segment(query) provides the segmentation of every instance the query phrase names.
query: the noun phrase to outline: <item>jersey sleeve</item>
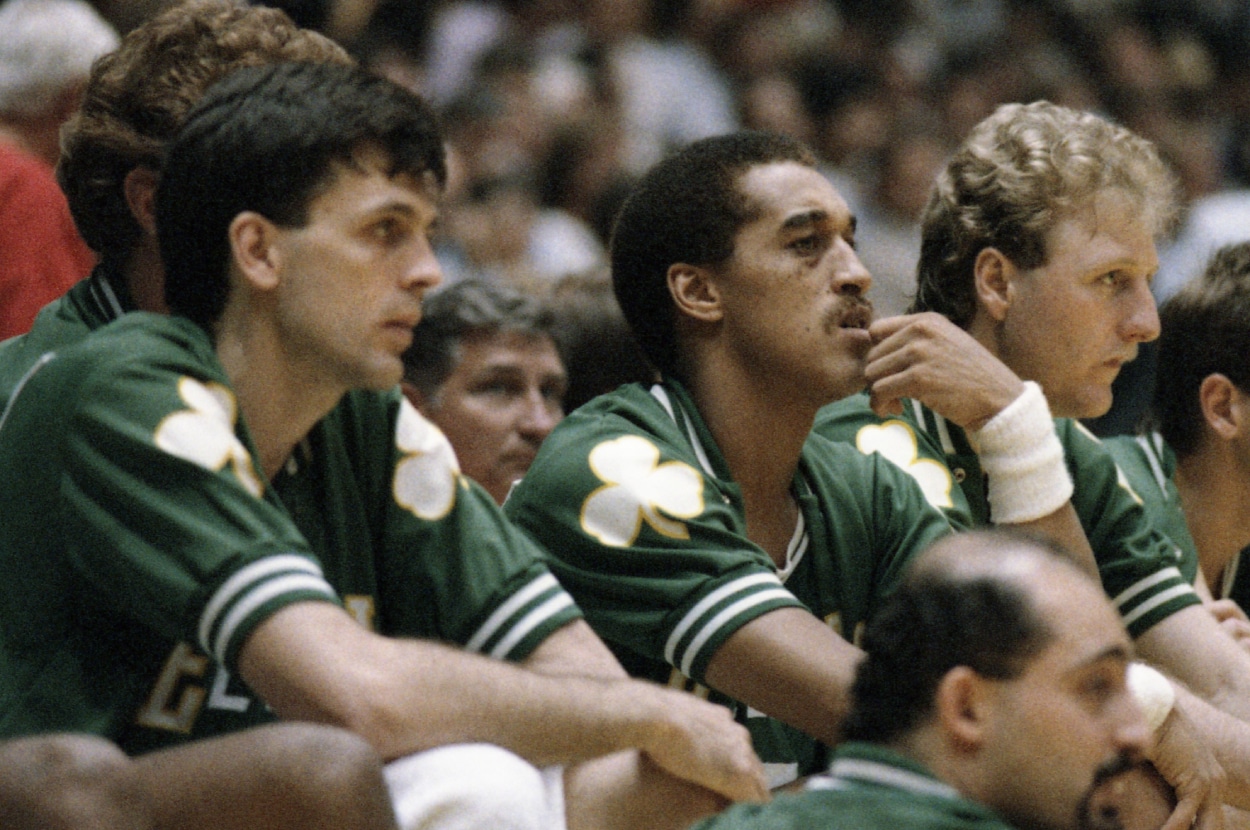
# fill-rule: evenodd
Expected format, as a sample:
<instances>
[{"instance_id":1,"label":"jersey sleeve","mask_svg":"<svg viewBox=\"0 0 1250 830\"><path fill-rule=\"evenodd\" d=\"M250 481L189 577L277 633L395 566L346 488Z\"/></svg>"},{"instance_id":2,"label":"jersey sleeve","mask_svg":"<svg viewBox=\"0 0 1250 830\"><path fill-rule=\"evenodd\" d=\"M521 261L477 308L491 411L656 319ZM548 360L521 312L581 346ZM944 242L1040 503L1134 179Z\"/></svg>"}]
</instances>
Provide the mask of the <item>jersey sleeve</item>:
<instances>
[{"instance_id":1,"label":"jersey sleeve","mask_svg":"<svg viewBox=\"0 0 1250 830\"><path fill-rule=\"evenodd\" d=\"M1144 507L1144 499L1134 488L1102 442L1077 422L1061 418L1056 424L1071 475L1076 486L1072 501L1096 558L1105 591L1111 598L1131 635L1136 637L1177 611L1201 601L1191 586L1198 566L1195 558L1187 557L1175 543L1157 528Z\"/></svg>"},{"instance_id":2,"label":"jersey sleeve","mask_svg":"<svg viewBox=\"0 0 1250 830\"><path fill-rule=\"evenodd\" d=\"M1173 478L1176 466L1175 456L1156 432L1145 435L1132 436L1124 435L1102 439L1102 443L1113 458L1129 489L1141 499L1142 506L1153 524L1174 544L1180 553L1179 561L1182 574L1191 582L1196 579L1199 563L1196 549Z\"/></svg>"},{"instance_id":3,"label":"jersey sleeve","mask_svg":"<svg viewBox=\"0 0 1250 830\"><path fill-rule=\"evenodd\" d=\"M523 660L554 631L581 616L581 610L552 574L543 551L505 517L493 500L479 485L460 473L452 448L443 434L398 395L394 420L394 444L387 491L383 569L379 579L382 601L398 634L436 637L500 659Z\"/></svg>"},{"instance_id":4,"label":"jersey sleeve","mask_svg":"<svg viewBox=\"0 0 1250 830\"><path fill-rule=\"evenodd\" d=\"M648 660L662 660L700 683L709 660L729 636L749 621L781 607L804 607L780 582L767 555L746 539L740 496L736 488L708 477L658 423L632 422L624 417L578 413L566 420L547 440L538 458L504 505L508 514L551 553L553 570L582 606L592 627L615 648Z\"/></svg>"},{"instance_id":5,"label":"jersey sleeve","mask_svg":"<svg viewBox=\"0 0 1250 830\"><path fill-rule=\"evenodd\" d=\"M19 396L43 397L42 406L14 407L15 421L3 429L31 434L51 401L73 401L59 444L58 501L69 563L96 595L117 606L121 613L172 639L193 642L218 661L232 668L243 643L259 623L287 604L304 601L338 601L315 558L280 506L267 497L263 479L240 435L235 397L222 381L193 362L163 354L163 360L85 360L79 352L79 370L51 373L49 384L31 383Z\"/></svg>"}]
</instances>

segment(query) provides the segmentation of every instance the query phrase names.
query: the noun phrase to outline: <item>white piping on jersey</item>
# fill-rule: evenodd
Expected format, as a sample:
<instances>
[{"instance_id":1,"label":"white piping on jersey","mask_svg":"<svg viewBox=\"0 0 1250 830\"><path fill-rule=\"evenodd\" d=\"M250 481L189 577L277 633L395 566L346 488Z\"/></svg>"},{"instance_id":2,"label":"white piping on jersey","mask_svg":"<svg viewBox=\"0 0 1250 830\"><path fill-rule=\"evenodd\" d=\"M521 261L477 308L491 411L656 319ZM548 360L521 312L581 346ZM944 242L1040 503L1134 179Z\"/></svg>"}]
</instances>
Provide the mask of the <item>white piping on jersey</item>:
<instances>
[{"instance_id":1,"label":"white piping on jersey","mask_svg":"<svg viewBox=\"0 0 1250 830\"><path fill-rule=\"evenodd\" d=\"M933 413L940 445L945 455L954 455L956 451L949 430L946 419L935 411ZM924 405L918 399L911 399L914 417L920 430L927 433L929 432L926 422Z\"/></svg>"},{"instance_id":2,"label":"white piping on jersey","mask_svg":"<svg viewBox=\"0 0 1250 830\"><path fill-rule=\"evenodd\" d=\"M92 282L91 288L99 287L99 295L96 300L111 313L111 319L116 319L122 316L125 312L107 276L102 274L100 279Z\"/></svg>"},{"instance_id":3,"label":"white piping on jersey","mask_svg":"<svg viewBox=\"0 0 1250 830\"><path fill-rule=\"evenodd\" d=\"M793 782L798 778L798 762L763 762L765 779L770 789Z\"/></svg>"},{"instance_id":4,"label":"white piping on jersey","mask_svg":"<svg viewBox=\"0 0 1250 830\"><path fill-rule=\"evenodd\" d=\"M809 538L806 533L805 521L801 510L798 510L795 530L787 547L785 565L779 571L779 577L783 584L798 565L807 549ZM709 477L716 478L705 450L694 431L690 419L686 418L685 426L689 442L701 466ZM654 384L649 393L658 400L669 415L680 428L682 424L676 415L674 407L665 389L659 384Z\"/></svg>"},{"instance_id":5,"label":"white piping on jersey","mask_svg":"<svg viewBox=\"0 0 1250 830\"><path fill-rule=\"evenodd\" d=\"M687 649L679 667L682 673L688 677L692 676L693 662L705 643L729 620L750 608L778 598L793 600L793 595L784 588L780 587L759 592L743 598L725 608L710 620L693 639Z\"/></svg>"},{"instance_id":6,"label":"white piping on jersey","mask_svg":"<svg viewBox=\"0 0 1250 830\"><path fill-rule=\"evenodd\" d=\"M1137 595L1161 582L1174 578L1183 581L1182 577L1178 568L1173 566L1161 569L1137 582L1112 599L1113 603L1119 609Z\"/></svg>"},{"instance_id":7,"label":"white piping on jersey","mask_svg":"<svg viewBox=\"0 0 1250 830\"><path fill-rule=\"evenodd\" d=\"M774 584L780 589L780 582L774 573L755 573L727 583L703 598L692 608L671 632L665 646L665 659L670 665L674 664L677 643L696 622L705 614L708 609L731 594L744 591L756 585L764 583Z\"/></svg>"},{"instance_id":8,"label":"white piping on jersey","mask_svg":"<svg viewBox=\"0 0 1250 830\"><path fill-rule=\"evenodd\" d=\"M16 386L0 417L0 430L2 430L15 401L28 381L42 368L55 358L57 352L49 351L41 355L20 379Z\"/></svg>"},{"instance_id":9,"label":"white piping on jersey","mask_svg":"<svg viewBox=\"0 0 1250 830\"><path fill-rule=\"evenodd\" d=\"M1167 480L1158 458L1162 451L1162 437L1156 433L1148 437L1143 435L1136 436L1135 440L1143 449L1152 473L1161 492L1167 494ZM1152 440L1152 438L1158 438L1158 443Z\"/></svg>"},{"instance_id":10,"label":"white piping on jersey","mask_svg":"<svg viewBox=\"0 0 1250 830\"><path fill-rule=\"evenodd\" d=\"M1125 627L1131 626L1137 619L1159 606L1177 597L1194 593L1192 586L1184 583L1160 593L1138 606L1129 614L1124 616L1122 620Z\"/></svg>"},{"instance_id":11,"label":"white piping on jersey","mask_svg":"<svg viewBox=\"0 0 1250 830\"><path fill-rule=\"evenodd\" d=\"M710 462L702 445L694 431L691 423L687 417L685 427L689 442L701 466L709 477L716 478ZM651 394L656 397L677 425L681 427L681 422L677 417L673 405L666 392L661 385L657 384L650 389Z\"/></svg>"},{"instance_id":12,"label":"white piping on jersey","mask_svg":"<svg viewBox=\"0 0 1250 830\"><path fill-rule=\"evenodd\" d=\"M321 568L312 560L294 554L268 556L245 567L230 577L215 593L202 612L198 634L198 640L205 653L215 654L215 650L209 647L209 638L214 624L222 611L226 606L259 582L274 574L286 571L302 572L316 578L330 596L334 596L333 590L324 579Z\"/></svg>"},{"instance_id":13,"label":"white piping on jersey","mask_svg":"<svg viewBox=\"0 0 1250 830\"><path fill-rule=\"evenodd\" d=\"M923 775L891 765L868 760L848 758L835 759L828 770L833 779L860 780L892 787L915 793L953 799L961 799L959 793L951 786ZM811 788L823 788L830 786L821 780L821 784L816 784Z\"/></svg>"},{"instance_id":14,"label":"white piping on jersey","mask_svg":"<svg viewBox=\"0 0 1250 830\"><path fill-rule=\"evenodd\" d=\"M1230 594L1234 585L1239 566L1243 555L1239 552L1229 561L1224 570L1221 582L1221 594L1219 598L1227 598Z\"/></svg>"},{"instance_id":15,"label":"white piping on jersey","mask_svg":"<svg viewBox=\"0 0 1250 830\"><path fill-rule=\"evenodd\" d=\"M224 664L229 643L239 625L254 611L271 600L284 594L307 590L323 593L331 599L337 596L327 582L321 577L304 574L293 574L269 580L250 591L246 596L236 603L223 621L212 653L219 663Z\"/></svg>"},{"instance_id":16,"label":"white piping on jersey","mask_svg":"<svg viewBox=\"0 0 1250 830\"><path fill-rule=\"evenodd\" d=\"M785 564L783 568L778 571L779 580L784 584L802 559L809 545L810 538L806 532L805 521L802 511L798 510L795 531L787 547Z\"/></svg>"},{"instance_id":17,"label":"white piping on jersey","mask_svg":"<svg viewBox=\"0 0 1250 830\"><path fill-rule=\"evenodd\" d=\"M466 650L477 653L488 639L496 633L507 619L542 593L560 587L555 577L548 572L535 579L511 596L491 614L465 646Z\"/></svg>"},{"instance_id":18,"label":"white piping on jersey","mask_svg":"<svg viewBox=\"0 0 1250 830\"><path fill-rule=\"evenodd\" d=\"M562 593L550 598L539 606L528 613L514 625L508 635L502 639L490 652L490 656L500 660L506 657L513 647L539 626L561 611L573 605L572 597L566 593Z\"/></svg>"}]
</instances>

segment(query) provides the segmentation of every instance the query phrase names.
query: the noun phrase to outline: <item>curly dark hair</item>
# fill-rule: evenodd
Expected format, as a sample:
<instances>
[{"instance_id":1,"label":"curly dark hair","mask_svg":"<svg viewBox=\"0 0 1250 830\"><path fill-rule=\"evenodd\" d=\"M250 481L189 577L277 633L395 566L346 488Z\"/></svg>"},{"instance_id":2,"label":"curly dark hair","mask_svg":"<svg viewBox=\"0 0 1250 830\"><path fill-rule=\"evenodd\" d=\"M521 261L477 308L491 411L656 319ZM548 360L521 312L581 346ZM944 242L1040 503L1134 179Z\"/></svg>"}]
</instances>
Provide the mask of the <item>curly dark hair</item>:
<instances>
[{"instance_id":1,"label":"curly dark hair","mask_svg":"<svg viewBox=\"0 0 1250 830\"><path fill-rule=\"evenodd\" d=\"M128 259L141 230L128 206L122 185L128 173L137 166L158 170L164 153L193 105L213 83L240 67L286 61L353 63L347 52L324 35L297 28L286 14L276 9L223 0L191 0L171 8L131 31L115 51L104 56L93 66L80 109L61 130L61 153L57 174L80 234L103 260L119 267Z\"/></svg>"}]
</instances>

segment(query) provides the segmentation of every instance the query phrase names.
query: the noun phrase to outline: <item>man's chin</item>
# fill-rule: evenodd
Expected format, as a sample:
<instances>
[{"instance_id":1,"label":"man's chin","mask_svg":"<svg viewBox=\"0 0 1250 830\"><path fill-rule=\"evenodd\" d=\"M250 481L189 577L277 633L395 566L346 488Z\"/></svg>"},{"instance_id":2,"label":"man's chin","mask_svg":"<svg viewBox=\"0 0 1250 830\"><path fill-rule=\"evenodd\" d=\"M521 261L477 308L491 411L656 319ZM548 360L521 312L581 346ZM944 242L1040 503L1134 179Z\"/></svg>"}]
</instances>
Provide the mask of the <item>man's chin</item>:
<instances>
[{"instance_id":1,"label":"man's chin","mask_svg":"<svg viewBox=\"0 0 1250 830\"><path fill-rule=\"evenodd\" d=\"M1083 830L1156 830L1161 827L1177 805L1172 789L1152 765L1142 764L1130 770L1122 772L1096 786L1082 806L1079 825Z\"/></svg>"}]
</instances>

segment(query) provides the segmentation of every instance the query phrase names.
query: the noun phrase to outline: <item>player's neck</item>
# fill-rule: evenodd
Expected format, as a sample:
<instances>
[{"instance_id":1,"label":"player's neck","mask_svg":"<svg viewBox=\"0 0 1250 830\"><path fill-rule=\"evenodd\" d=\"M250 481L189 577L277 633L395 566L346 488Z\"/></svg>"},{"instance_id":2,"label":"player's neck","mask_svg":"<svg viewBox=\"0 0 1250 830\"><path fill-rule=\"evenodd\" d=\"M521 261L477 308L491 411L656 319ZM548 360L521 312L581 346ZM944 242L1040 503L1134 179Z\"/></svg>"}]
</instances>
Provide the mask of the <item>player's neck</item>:
<instances>
[{"instance_id":1,"label":"player's neck","mask_svg":"<svg viewBox=\"0 0 1250 830\"><path fill-rule=\"evenodd\" d=\"M234 390L242 417L246 423L259 455L258 461L268 481L280 470L295 447L320 419L336 405L346 391L311 372L293 365L276 335L254 317L249 321L246 315L231 315L228 311L219 325L216 335L216 351Z\"/></svg>"},{"instance_id":2,"label":"player's neck","mask_svg":"<svg viewBox=\"0 0 1250 830\"><path fill-rule=\"evenodd\" d=\"M749 535L771 553L776 545L768 544L780 538L782 551L792 534L794 509L791 497L791 487L803 445L809 435L817 408L803 404L765 383L753 382L749 377L730 366L718 366L715 358L701 362L688 381L690 391L736 482L741 488L746 509Z\"/></svg>"},{"instance_id":3,"label":"player's neck","mask_svg":"<svg viewBox=\"0 0 1250 830\"><path fill-rule=\"evenodd\" d=\"M1250 515L1250 482L1245 481L1249 472L1229 454L1216 452L1208 445L1178 461L1175 479L1188 526L1198 552L1203 573L1212 585L1235 555L1250 542L1250 523L1245 518Z\"/></svg>"}]
</instances>

